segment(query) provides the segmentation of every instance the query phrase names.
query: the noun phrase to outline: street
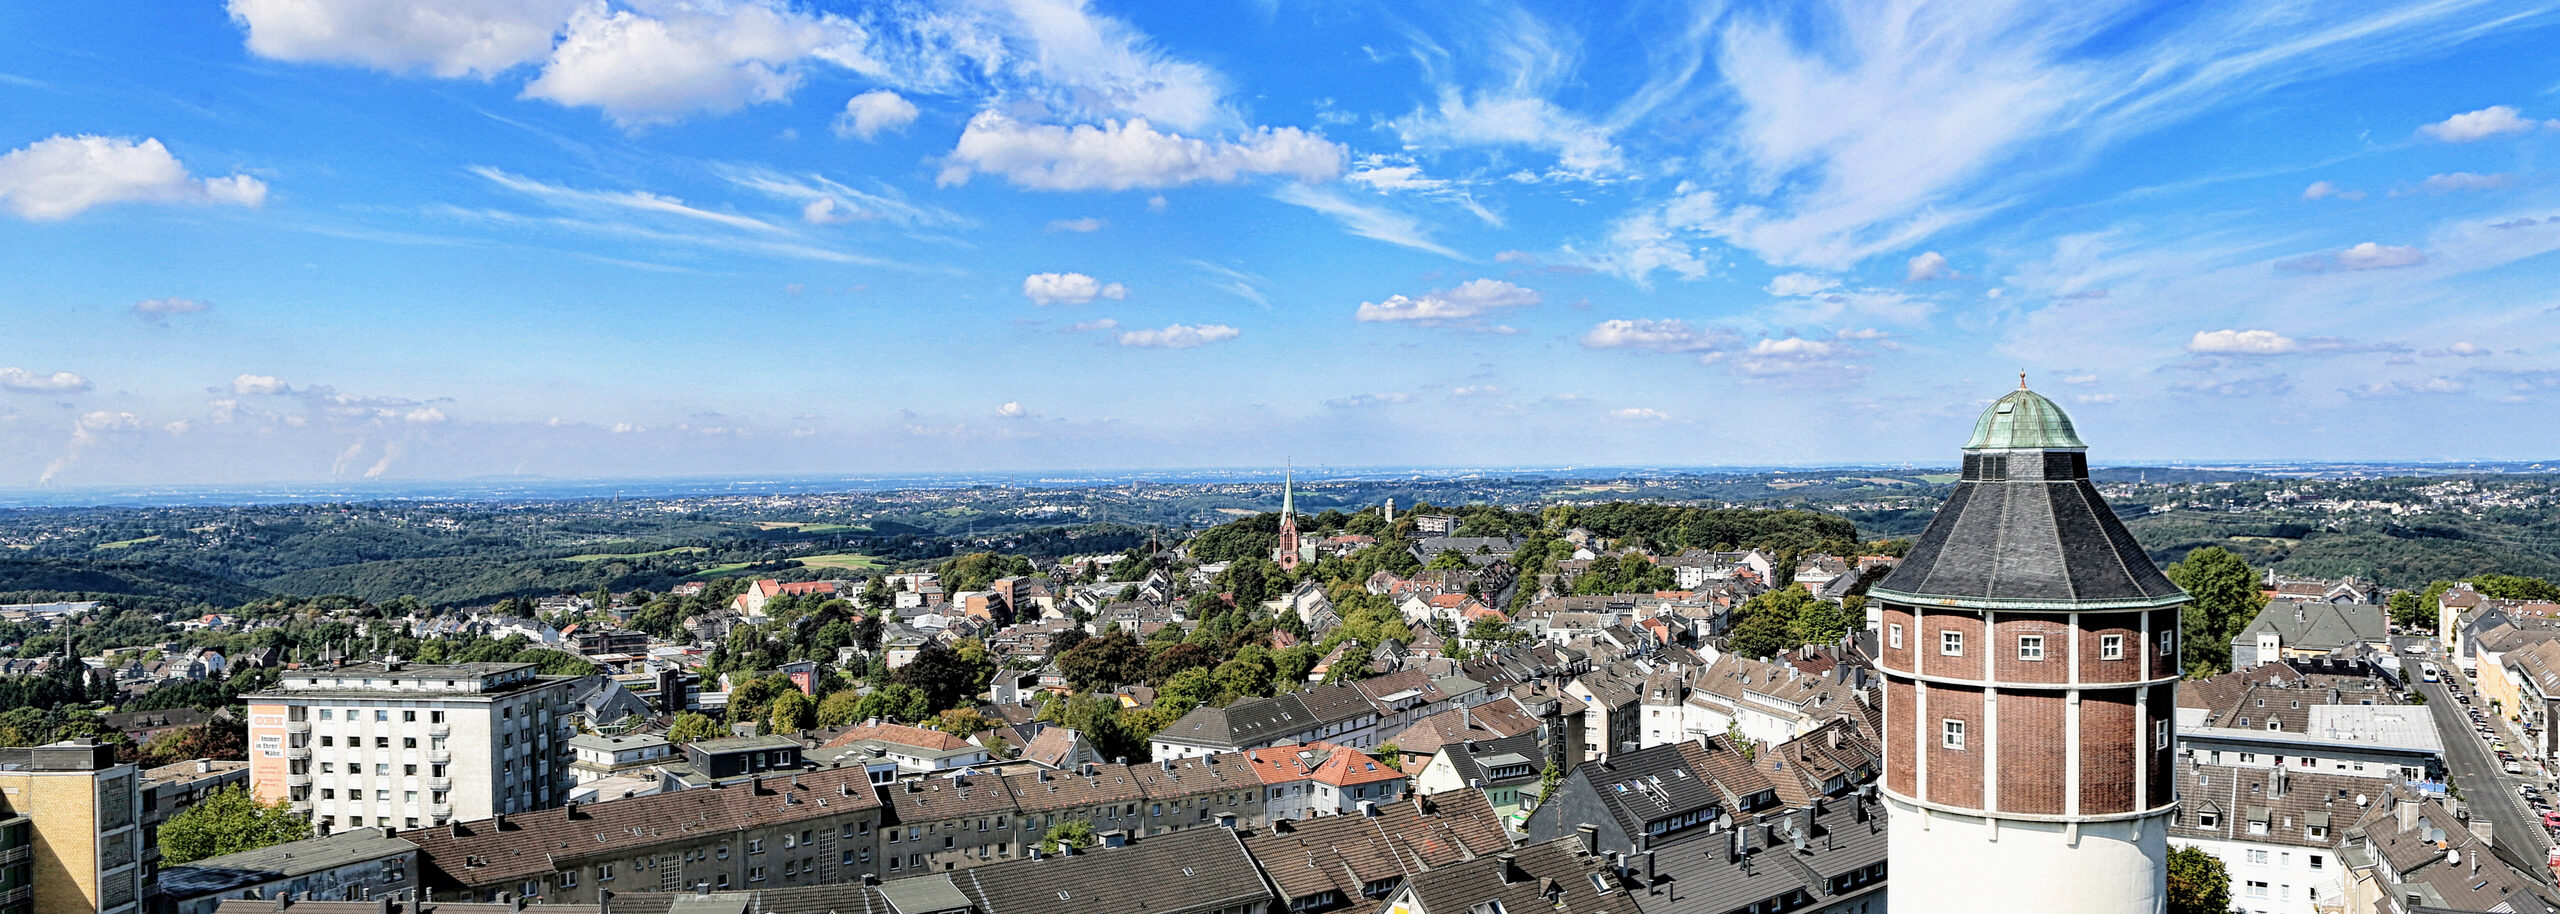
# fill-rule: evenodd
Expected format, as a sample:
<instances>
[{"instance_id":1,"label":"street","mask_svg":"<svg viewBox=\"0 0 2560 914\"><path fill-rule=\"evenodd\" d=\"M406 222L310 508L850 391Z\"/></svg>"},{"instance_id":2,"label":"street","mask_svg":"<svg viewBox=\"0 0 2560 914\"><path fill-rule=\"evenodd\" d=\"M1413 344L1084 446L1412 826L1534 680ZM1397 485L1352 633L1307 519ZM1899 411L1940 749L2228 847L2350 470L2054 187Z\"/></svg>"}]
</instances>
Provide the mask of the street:
<instances>
[{"instance_id":1,"label":"street","mask_svg":"<svg viewBox=\"0 0 2560 914\"><path fill-rule=\"evenodd\" d=\"M2411 682L2425 696L2444 745L2449 781L2476 816L2486 816L2493 827L2493 847L2509 849L2518 860L2536 867L2544 861L2553 843L2547 831L2540 825L2539 816L2526 807L2515 791L2526 779L2505 775L2486 741L2479 737L2466 713L2469 707L2455 700L2442 682ZM2447 678L2459 678L2458 671L2446 669Z\"/></svg>"}]
</instances>

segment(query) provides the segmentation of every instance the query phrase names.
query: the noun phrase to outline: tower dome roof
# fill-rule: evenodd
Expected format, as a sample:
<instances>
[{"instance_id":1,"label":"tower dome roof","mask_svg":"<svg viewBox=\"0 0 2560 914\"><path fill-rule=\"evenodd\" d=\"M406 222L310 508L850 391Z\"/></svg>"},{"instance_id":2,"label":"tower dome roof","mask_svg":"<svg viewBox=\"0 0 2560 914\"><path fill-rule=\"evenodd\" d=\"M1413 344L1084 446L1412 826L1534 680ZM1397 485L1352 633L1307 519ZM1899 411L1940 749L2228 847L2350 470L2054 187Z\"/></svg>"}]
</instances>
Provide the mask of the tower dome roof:
<instances>
[{"instance_id":1,"label":"tower dome roof","mask_svg":"<svg viewBox=\"0 0 2560 914\"><path fill-rule=\"evenodd\" d=\"M1972 437L1965 446L1965 450L2004 449L2048 449L2085 448L2067 414L2048 399L2022 386L1993 403L1978 419Z\"/></svg>"}]
</instances>

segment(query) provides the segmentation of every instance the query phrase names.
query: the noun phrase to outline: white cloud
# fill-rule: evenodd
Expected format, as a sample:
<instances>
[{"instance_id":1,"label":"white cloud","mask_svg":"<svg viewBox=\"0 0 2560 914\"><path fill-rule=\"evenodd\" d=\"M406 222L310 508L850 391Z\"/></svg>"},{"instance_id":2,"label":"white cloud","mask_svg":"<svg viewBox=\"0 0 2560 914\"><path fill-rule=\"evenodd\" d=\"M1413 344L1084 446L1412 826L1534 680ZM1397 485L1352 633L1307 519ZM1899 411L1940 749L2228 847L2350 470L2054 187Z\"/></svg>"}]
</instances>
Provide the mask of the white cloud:
<instances>
[{"instance_id":1,"label":"white cloud","mask_svg":"<svg viewBox=\"0 0 2560 914\"><path fill-rule=\"evenodd\" d=\"M1174 324L1160 329L1146 329L1123 332L1117 336L1118 344L1125 347L1183 349L1193 348L1237 337L1241 333L1232 326L1213 324L1190 325Z\"/></svg>"},{"instance_id":2,"label":"white cloud","mask_svg":"<svg viewBox=\"0 0 2560 914\"><path fill-rule=\"evenodd\" d=\"M2077 394L2072 396L2074 402L2086 405L2091 404L2111 404L2118 401L2118 395L2109 393L2099 393L2095 394Z\"/></svg>"},{"instance_id":3,"label":"white cloud","mask_svg":"<svg viewBox=\"0 0 2560 914\"><path fill-rule=\"evenodd\" d=\"M1609 414L1611 418L1623 420L1646 421L1663 421L1670 418L1666 413L1652 408L1643 408L1632 407L1612 410Z\"/></svg>"},{"instance_id":4,"label":"white cloud","mask_svg":"<svg viewBox=\"0 0 2560 914\"><path fill-rule=\"evenodd\" d=\"M2470 142L2529 131L2548 125L2560 125L2560 121L2540 122L2521 117L2518 109L2512 106L2498 105L2470 112L2453 115L2442 121L2421 126L2419 132L2443 142Z\"/></svg>"},{"instance_id":5,"label":"white cloud","mask_svg":"<svg viewBox=\"0 0 2560 914\"><path fill-rule=\"evenodd\" d=\"M1336 409L1358 409L1409 402L1412 396L1404 393L1364 393L1325 400L1323 405Z\"/></svg>"},{"instance_id":6,"label":"white cloud","mask_svg":"<svg viewBox=\"0 0 2560 914\"><path fill-rule=\"evenodd\" d=\"M2444 347L2440 350L2432 350L2424 354L2470 358L2486 356L2492 354L2488 348L2468 341L2458 341Z\"/></svg>"},{"instance_id":7,"label":"white cloud","mask_svg":"<svg viewBox=\"0 0 2560 914\"><path fill-rule=\"evenodd\" d=\"M551 50L554 37L584 0L229 0L227 7L233 21L248 30L247 49L258 56L285 61L352 64L396 72L424 71L440 77L488 76L542 57Z\"/></svg>"},{"instance_id":8,"label":"white cloud","mask_svg":"<svg viewBox=\"0 0 2560 914\"><path fill-rule=\"evenodd\" d=\"M91 389L91 382L82 376L66 371L58 371L47 374L12 366L0 368L0 388L16 392L53 394L82 392Z\"/></svg>"},{"instance_id":9,"label":"white cloud","mask_svg":"<svg viewBox=\"0 0 2560 914\"><path fill-rule=\"evenodd\" d=\"M1365 156L1343 179L1383 192L1404 191L1439 191L1449 186L1449 182L1424 176L1420 167L1409 163L1387 164L1382 156Z\"/></svg>"},{"instance_id":10,"label":"white cloud","mask_svg":"<svg viewBox=\"0 0 2560 914\"><path fill-rule=\"evenodd\" d=\"M1449 393L1450 397L1461 398L1470 398L1499 395L1504 389L1495 385L1473 385L1452 388Z\"/></svg>"},{"instance_id":11,"label":"white cloud","mask_svg":"<svg viewBox=\"0 0 2560 914\"><path fill-rule=\"evenodd\" d=\"M243 175L198 180L156 139L131 140L93 135L56 135L0 156L0 203L25 220L58 222L100 205L133 200L230 204L253 207L262 205L268 188L261 180Z\"/></svg>"},{"instance_id":12,"label":"white cloud","mask_svg":"<svg viewBox=\"0 0 2560 914\"><path fill-rule=\"evenodd\" d=\"M2101 382L2100 377L2095 374L2084 373L2064 376L2061 380L2066 385L2078 387L2095 386Z\"/></svg>"},{"instance_id":13,"label":"white cloud","mask_svg":"<svg viewBox=\"0 0 2560 914\"><path fill-rule=\"evenodd\" d=\"M844 20L780 10L756 2L739 2L717 13L681 6L662 18L596 3L580 8L537 78L524 87L524 95L570 106L593 106L626 128L675 122L695 113L727 113L748 105L781 101L804 79L797 62L825 48L853 39L858 30Z\"/></svg>"},{"instance_id":14,"label":"white cloud","mask_svg":"<svg viewBox=\"0 0 2560 914\"><path fill-rule=\"evenodd\" d=\"M2312 182L2303 192L2302 199L2308 201L2334 197L2345 200L2359 200L2365 197L2364 191L2346 189L2326 180Z\"/></svg>"},{"instance_id":15,"label":"white cloud","mask_svg":"<svg viewBox=\"0 0 2560 914\"><path fill-rule=\"evenodd\" d=\"M441 409L433 407L421 407L411 410L403 416L407 422L419 424L432 424L446 422L448 417Z\"/></svg>"},{"instance_id":16,"label":"white cloud","mask_svg":"<svg viewBox=\"0 0 2560 914\"><path fill-rule=\"evenodd\" d=\"M674 216L734 228L772 234L787 233L782 227L752 217L692 207L677 198L645 191L597 191L581 190L524 177L486 166L470 166L469 171L504 188L573 209L592 212L625 211Z\"/></svg>"},{"instance_id":17,"label":"white cloud","mask_svg":"<svg viewBox=\"0 0 2560 914\"><path fill-rule=\"evenodd\" d=\"M1017 401L1009 401L1000 405L995 411L997 416L1007 418L1021 418L1029 416L1030 412Z\"/></svg>"},{"instance_id":18,"label":"white cloud","mask_svg":"<svg viewBox=\"0 0 2560 914\"><path fill-rule=\"evenodd\" d=\"M2272 331L2258 329L2248 330L2226 330L2198 331L2187 344L2187 351L2199 353L2238 355L2269 355L2293 353L2303 349L2298 341Z\"/></svg>"},{"instance_id":19,"label":"white cloud","mask_svg":"<svg viewBox=\"0 0 2560 914\"><path fill-rule=\"evenodd\" d=\"M1603 252L1588 259L1595 268L1624 277L1641 286L1649 286L1650 275L1657 270L1668 270L1685 280L1697 280L1707 275L1709 267L1688 242L1675 234L1666 222L1665 208L1640 210L1626 214L1613 223Z\"/></svg>"},{"instance_id":20,"label":"white cloud","mask_svg":"<svg viewBox=\"0 0 2560 914\"><path fill-rule=\"evenodd\" d=\"M860 210L841 206L834 197L820 197L809 201L801 209L803 222L820 225L839 224L861 220L868 214Z\"/></svg>"},{"instance_id":21,"label":"white cloud","mask_svg":"<svg viewBox=\"0 0 2560 914\"><path fill-rule=\"evenodd\" d=\"M282 395L292 392L291 385L277 377L243 373L234 378L230 385L232 392L240 396Z\"/></svg>"},{"instance_id":22,"label":"white cloud","mask_svg":"<svg viewBox=\"0 0 2560 914\"><path fill-rule=\"evenodd\" d=\"M139 300L131 308L131 312L149 319L160 320L172 315L196 314L210 310L212 306L202 301L176 297Z\"/></svg>"},{"instance_id":23,"label":"white cloud","mask_svg":"<svg viewBox=\"0 0 2560 914\"><path fill-rule=\"evenodd\" d=\"M1072 219L1058 219L1050 221L1046 227L1048 231L1057 232L1086 233L1096 232L1107 225L1106 221L1095 217L1080 217Z\"/></svg>"},{"instance_id":24,"label":"white cloud","mask_svg":"<svg viewBox=\"0 0 2560 914\"><path fill-rule=\"evenodd\" d=\"M875 139L882 132L903 130L916 121L920 113L917 106L895 92L884 90L873 90L852 97L834 123L834 132L841 137L855 137L867 141Z\"/></svg>"},{"instance_id":25,"label":"white cloud","mask_svg":"<svg viewBox=\"0 0 2560 914\"><path fill-rule=\"evenodd\" d=\"M1500 280L1479 278L1448 289L1431 291L1416 297L1395 294L1380 302L1362 302L1355 311L1356 320L1366 322L1415 321L1433 325L1468 322L1497 311L1530 307L1539 304L1543 298L1538 291Z\"/></svg>"},{"instance_id":26,"label":"white cloud","mask_svg":"<svg viewBox=\"0 0 2560 914\"><path fill-rule=\"evenodd\" d=\"M1703 358L1712 360L1739 341L1731 330L1711 327L1700 328L1678 319L1613 319L1600 322L1579 341L1585 348L1602 349L1623 348L1669 353L1705 353Z\"/></svg>"},{"instance_id":27,"label":"white cloud","mask_svg":"<svg viewBox=\"0 0 2560 914\"><path fill-rule=\"evenodd\" d=\"M1281 186L1272 195L1276 200L1310 209L1333 218L1352 234L1461 260L1467 259L1454 250L1432 240L1418 218L1398 211L1356 203L1330 189L1291 184Z\"/></svg>"},{"instance_id":28,"label":"white cloud","mask_svg":"<svg viewBox=\"0 0 2560 914\"><path fill-rule=\"evenodd\" d=\"M1254 175L1276 175L1310 183L1329 181L1341 175L1346 156L1343 147L1294 127L1261 127L1236 139L1205 140L1157 131L1143 118L1075 126L1024 123L990 109L971 119L937 179L942 185L964 184L973 173L994 174L1024 188L1055 191L1114 190L1173 187L1200 182L1229 183Z\"/></svg>"},{"instance_id":29,"label":"white cloud","mask_svg":"<svg viewBox=\"0 0 2560 914\"><path fill-rule=\"evenodd\" d=\"M1037 305L1067 304L1086 304L1098 299L1122 300L1128 296L1128 289L1121 283L1104 283L1086 274L1072 272L1066 273L1035 273L1026 277L1022 284L1022 294Z\"/></svg>"},{"instance_id":30,"label":"white cloud","mask_svg":"<svg viewBox=\"0 0 2560 914\"><path fill-rule=\"evenodd\" d=\"M2417 379L2376 381L2350 388L2342 388L2341 392L2355 399L2372 399L2419 395L2435 395L2461 393L2469 389L2460 380L2442 376L2432 376Z\"/></svg>"},{"instance_id":31,"label":"white cloud","mask_svg":"<svg viewBox=\"0 0 2560 914\"><path fill-rule=\"evenodd\" d=\"M1806 273L1787 273L1776 277L1764 287L1765 291L1774 296L1785 297L1807 296L1838 287L1839 281L1829 277Z\"/></svg>"},{"instance_id":32,"label":"white cloud","mask_svg":"<svg viewBox=\"0 0 2560 914\"><path fill-rule=\"evenodd\" d=\"M911 226L953 227L971 225L970 219L946 210L910 202L893 187L875 180L871 191L861 190L818 174L792 175L767 169L720 164L712 166L714 173L734 184L780 200L801 203L804 221L823 224L880 219Z\"/></svg>"},{"instance_id":33,"label":"white cloud","mask_svg":"<svg viewBox=\"0 0 2560 914\"><path fill-rule=\"evenodd\" d=\"M1796 337L1760 339L1735 362L1735 367L1745 374L1762 377L1811 373L1825 370L1844 371L1853 369L1837 363L1839 359L1856 353L1841 342Z\"/></svg>"},{"instance_id":34,"label":"white cloud","mask_svg":"<svg viewBox=\"0 0 2560 914\"><path fill-rule=\"evenodd\" d=\"M2489 174L2485 175L2467 172L2455 172L2429 176L2420 184L2423 189L2432 193L2490 190L2505 188L2512 183L2512 176L2505 174Z\"/></svg>"},{"instance_id":35,"label":"white cloud","mask_svg":"<svg viewBox=\"0 0 2560 914\"><path fill-rule=\"evenodd\" d=\"M2280 261L2275 265L2281 269L2300 272L2327 272L2373 270L2416 266L2427 262L2426 254L2415 246L2387 246L2372 242L2364 242L2333 254L2311 255Z\"/></svg>"},{"instance_id":36,"label":"white cloud","mask_svg":"<svg viewBox=\"0 0 2560 914\"><path fill-rule=\"evenodd\" d=\"M1103 318L1095 320L1076 323L1070 326L1069 332L1080 333L1111 330L1116 328L1120 325L1115 319Z\"/></svg>"},{"instance_id":37,"label":"white cloud","mask_svg":"<svg viewBox=\"0 0 2560 914\"><path fill-rule=\"evenodd\" d=\"M1907 263L1906 282L1914 282L1955 279L1962 276L1951 268L1947 260L1939 251L1928 251L1910 258Z\"/></svg>"},{"instance_id":38,"label":"white cloud","mask_svg":"<svg viewBox=\"0 0 2560 914\"><path fill-rule=\"evenodd\" d=\"M1621 170L1625 165L1605 130L1543 98L1524 95L1497 95L1469 98L1453 88L1442 88L1436 107L1421 109L1390 123L1407 145L1425 147L1440 145L1517 146L1553 153L1557 158L1557 170L1566 177L1589 178Z\"/></svg>"}]
</instances>

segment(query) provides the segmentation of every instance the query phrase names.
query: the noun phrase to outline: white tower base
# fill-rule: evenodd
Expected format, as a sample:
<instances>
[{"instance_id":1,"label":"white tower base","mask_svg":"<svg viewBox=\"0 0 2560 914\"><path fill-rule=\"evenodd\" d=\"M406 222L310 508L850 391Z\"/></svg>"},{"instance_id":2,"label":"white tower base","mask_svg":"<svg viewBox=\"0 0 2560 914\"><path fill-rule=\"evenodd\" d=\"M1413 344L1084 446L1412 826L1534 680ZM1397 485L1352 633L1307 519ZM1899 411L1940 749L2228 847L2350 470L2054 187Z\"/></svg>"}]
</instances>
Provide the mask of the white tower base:
<instances>
[{"instance_id":1,"label":"white tower base","mask_svg":"<svg viewBox=\"0 0 2560 914\"><path fill-rule=\"evenodd\" d=\"M1980 914L1984 912L2073 912L2077 914L2160 914L2165 910L2166 826L2170 810L2135 818L2080 823L2075 837L2066 823L1984 818L1924 809L1888 792L1886 798L1891 869L1888 875L1889 904L1894 914Z\"/></svg>"}]
</instances>

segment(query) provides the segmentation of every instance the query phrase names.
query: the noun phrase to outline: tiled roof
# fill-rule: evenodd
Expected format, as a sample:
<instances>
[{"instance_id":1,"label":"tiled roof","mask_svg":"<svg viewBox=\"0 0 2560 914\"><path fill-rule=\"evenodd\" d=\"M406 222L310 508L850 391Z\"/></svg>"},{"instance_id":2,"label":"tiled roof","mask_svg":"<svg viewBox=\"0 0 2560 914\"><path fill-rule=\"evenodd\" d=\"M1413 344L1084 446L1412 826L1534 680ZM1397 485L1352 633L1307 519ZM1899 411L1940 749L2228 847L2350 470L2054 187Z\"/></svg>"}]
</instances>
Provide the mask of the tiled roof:
<instances>
[{"instance_id":1,"label":"tiled roof","mask_svg":"<svg viewBox=\"0 0 2560 914\"><path fill-rule=\"evenodd\" d=\"M550 809L403 832L398 836L418 844L425 869L450 876L457 885L478 885L554 872L551 856L581 856L665 843L683 835L761 827L880 806L864 769L858 767L800 773L791 777L768 777L743 785L702 788L622 799L598 804Z\"/></svg>"},{"instance_id":2,"label":"tiled roof","mask_svg":"<svg viewBox=\"0 0 2560 914\"><path fill-rule=\"evenodd\" d=\"M1425 911L1446 914L1476 910L1485 902L1500 902L1500 910L1519 912L1556 912L1560 914L1632 914L1640 910L1636 898L1602 858L1584 853L1578 839L1569 837L1508 852L1446 865L1409 877L1407 886Z\"/></svg>"},{"instance_id":3,"label":"tiled roof","mask_svg":"<svg viewBox=\"0 0 2560 914\"><path fill-rule=\"evenodd\" d=\"M934 730L893 723L877 723L856 726L828 741L822 748L836 748L867 740L877 740L898 745L925 749L937 752L948 752L971 748L967 742L960 737Z\"/></svg>"},{"instance_id":4,"label":"tiled roof","mask_svg":"<svg viewBox=\"0 0 2560 914\"><path fill-rule=\"evenodd\" d=\"M1244 845L1279 891L1284 903L1335 891L1347 902L1362 898L1365 886L1406 877L1414 872L1505 851L1511 847L1502 826L1482 792L1456 791L1377 806L1375 815L1326 816L1300 821L1285 820L1268 829L1245 832Z\"/></svg>"}]
</instances>

